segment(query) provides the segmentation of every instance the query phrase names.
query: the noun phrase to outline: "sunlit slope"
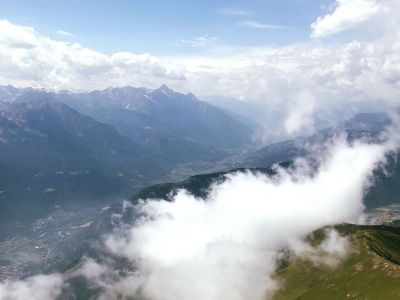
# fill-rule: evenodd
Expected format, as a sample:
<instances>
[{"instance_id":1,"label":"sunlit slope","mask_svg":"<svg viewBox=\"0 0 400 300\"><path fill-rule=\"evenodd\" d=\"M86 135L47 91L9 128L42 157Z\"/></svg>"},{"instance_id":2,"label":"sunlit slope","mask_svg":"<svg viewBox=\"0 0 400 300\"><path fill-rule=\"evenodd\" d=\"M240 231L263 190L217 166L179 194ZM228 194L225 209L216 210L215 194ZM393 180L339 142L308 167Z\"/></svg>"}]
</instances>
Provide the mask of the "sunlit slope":
<instances>
[{"instance_id":1,"label":"sunlit slope","mask_svg":"<svg viewBox=\"0 0 400 300\"><path fill-rule=\"evenodd\" d=\"M381 226L365 226L343 225L336 228L343 234L348 235L351 240L352 249L349 255L336 267L317 266L308 260L297 258L281 269L277 274L277 278L282 280L282 287L275 296L273 300L298 300L302 299L313 300L346 299L391 300L400 299L400 228Z\"/></svg>"}]
</instances>

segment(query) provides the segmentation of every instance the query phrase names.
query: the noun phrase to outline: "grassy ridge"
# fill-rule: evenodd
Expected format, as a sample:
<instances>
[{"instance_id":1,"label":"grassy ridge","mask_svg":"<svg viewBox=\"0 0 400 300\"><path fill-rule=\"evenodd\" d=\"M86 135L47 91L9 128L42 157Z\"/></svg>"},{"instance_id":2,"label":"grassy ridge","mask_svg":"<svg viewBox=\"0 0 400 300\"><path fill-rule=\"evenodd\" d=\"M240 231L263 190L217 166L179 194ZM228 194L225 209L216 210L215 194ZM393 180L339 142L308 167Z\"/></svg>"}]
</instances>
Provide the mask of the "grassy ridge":
<instances>
[{"instance_id":1,"label":"grassy ridge","mask_svg":"<svg viewBox=\"0 0 400 300\"><path fill-rule=\"evenodd\" d=\"M372 300L400 300L400 228L384 226L367 226L341 225L336 228L341 234L349 236L352 244L352 249L347 257L336 267L318 266L306 259L297 258L277 272L277 278L281 280L282 287L275 296L273 300L331 300L343 299Z\"/></svg>"}]
</instances>

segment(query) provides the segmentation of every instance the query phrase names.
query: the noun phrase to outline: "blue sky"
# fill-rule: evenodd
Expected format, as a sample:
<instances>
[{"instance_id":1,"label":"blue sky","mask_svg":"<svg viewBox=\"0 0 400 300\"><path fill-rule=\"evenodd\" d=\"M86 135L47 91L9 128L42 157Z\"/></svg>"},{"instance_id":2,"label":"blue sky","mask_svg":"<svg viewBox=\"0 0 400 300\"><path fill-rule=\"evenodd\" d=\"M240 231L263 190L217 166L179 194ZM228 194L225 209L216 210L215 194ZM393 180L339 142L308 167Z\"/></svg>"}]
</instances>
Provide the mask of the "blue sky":
<instances>
[{"instance_id":1,"label":"blue sky","mask_svg":"<svg viewBox=\"0 0 400 300\"><path fill-rule=\"evenodd\" d=\"M8 1L0 0L0 18L17 24L30 26L42 34L52 38L69 40L108 54L120 51L128 51L138 53L146 52L157 55L172 55L196 53L204 51L203 43L196 43L195 39L202 37L209 42L237 46L279 46L307 40L310 34L310 24L320 15L326 13L328 5L333 1L319 0L275 0L221 1L211 0L195 1L173 0L169 1L161 0L148 1L128 0L105 1L85 0L52 1L48 0L20 0ZM56 32L61 30L71 33L74 37L62 36ZM276 28L269 28L265 25L279 26Z\"/></svg>"}]
</instances>

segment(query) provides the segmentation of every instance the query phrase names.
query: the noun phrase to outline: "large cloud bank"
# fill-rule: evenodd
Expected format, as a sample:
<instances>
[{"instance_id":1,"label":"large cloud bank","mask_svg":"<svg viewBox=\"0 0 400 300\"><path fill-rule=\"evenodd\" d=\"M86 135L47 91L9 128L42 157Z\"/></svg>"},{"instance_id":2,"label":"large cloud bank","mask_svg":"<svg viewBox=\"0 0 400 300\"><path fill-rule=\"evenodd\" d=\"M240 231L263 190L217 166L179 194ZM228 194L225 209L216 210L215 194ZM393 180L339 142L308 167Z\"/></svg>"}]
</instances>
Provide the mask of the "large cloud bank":
<instances>
[{"instance_id":1,"label":"large cloud bank","mask_svg":"<svg viewBox=\"0 0 400 300\"><path fill-rule=\"evenodd\" d=\"M273 177L250 173L235 173L228 175L226 181L212 186L207 199L198 199L183 189L172 198L172 202L156 200L147 200L135 208L142 215L133 226L121 229L107 238L105 244L113 254L129 260L138 270L109 285L104 292L104 299L115 299L120 295L141 295L150 300L186 299L199 300L227 299L231 300L260 299L270 296L281 285L272 277L284 249L299 255L306 253L309 249L303 242L304 238L313 231L325 226L345 222L358 222L362 220L364 206L362 202L363 192L373 169L385 159L385 153L392 148L392 144L377 145L356 142L353 146L342 141L334 143L324 157L318 170L315 174L307 164L301 163L291 171L278 169L278 175ZM341 256L347 247L345 241L335 233L329 233L320 250L334 256ZM332 257L325 262L332 263ZM314 253L311 257L318 261Z\"/></svg>"},{"instance_id":2,"label":"large cloud bank","mask_svg":"<svg viewBox=\"0 0 400 300\"><path fill-rule=\"evenodd\" d=\"M0 82L6 84L26 85L53 88L63 88L82 89L121 85L129 83L143 84L153 86L155 81L182 80L184 75L177 73L172 69L162 64L159 59L148 54L136 54L125 52L114 53L113 55L107 55L92 49L86 48L76 43L65 42L50 39L39 34L34 28L13 24L5 20L0 20ZM107 80L102 84L95 83Z\"/></svg>"},{"instance_id":3,"label":"large cloud bank","mask_svg":"<svg viewBox=\"0 0 400 300\"><path fill-rule=\"evenodd\" d=\"M290 169L276 168L276 175L271 176L248 172L230 173L225 181L213 184L206 199L198 199L185 190L178 191L169 201L157 199L144 199L137 205L126 205L124 209L133 209L137 218L133 224L124 224L102 239L102 245L108 255L101 263L92 259L84 259L79 267L66 274L41 275L19 281L0 283L0 299L26 299L28 294L32 300L54 299L67 289L69 279L80 276L89 282L89 287L96 290L97 299L116 299L135 297L152 300L203 300L226 299L230 300L267 299L285 284L274 279L274 274L284 253L307 258L317 264L326 264L333 267L344 257L349 249L348 241L332 230L328 231L326 240L316 249L304 242L305 237L314 231L323 227L345 222L362 223L364 207L362 200L364 191L371 183L372 171L384 164L387 153L396 149L397 142L391 139L379 144L357 141L350 144L343 138L338 138L317 154L318 169L301 159ZM120 258L128 266L134 266L123 271L116 269L115 265L121 265Z\"/></svg>"}]
</instances>

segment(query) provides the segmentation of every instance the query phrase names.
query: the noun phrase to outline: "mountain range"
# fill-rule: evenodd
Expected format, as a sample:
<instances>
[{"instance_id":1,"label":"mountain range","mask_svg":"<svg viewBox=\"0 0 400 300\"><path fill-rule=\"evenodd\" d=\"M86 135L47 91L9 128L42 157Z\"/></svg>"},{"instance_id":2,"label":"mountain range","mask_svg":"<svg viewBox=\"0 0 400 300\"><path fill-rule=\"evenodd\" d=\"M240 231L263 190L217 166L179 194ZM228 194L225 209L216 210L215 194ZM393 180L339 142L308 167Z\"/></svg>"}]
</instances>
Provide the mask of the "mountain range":
<instances>
[{"instance_id":1,"label":"mountain range","mask_svg":"<svg viewBox=\"0 0 400 300\"><path fill-rule=\"evenodd\" d=\"M268 167L273 163L290 160L308 154L305 146L315 144L338 132L346 131L351 136L358 137L364 134L377 135L389 122L388 116L381 113L360 114L334 128L325 129L310 137L301 137L276 143L257 149L252 139L257 125L237 115L196 99L195 95L177 93L164 85L154 90L144 88L124 87L89 92L49 91L30 88L21 89L10 86L0 86L0 214L3 225L2 236L19 227L47 214L57 207L68 208L79 206L98 209L135 193L141 188L154 183L166 181L178 181L196 173L244 168ZM395 180L392 190L397 190Z\"/></svg>"},{"instance_id":2,"label":"mountain range","mask_svg":"<svg viewBox=\"0 0 400 300\"><path fill-rule=\"evenodd\" d=\"M48 91L29 88L21 89L8 86L0 88L0 237L7 240L0 244L0 249L6 249L1 258L2 272L15 278L24 277L41 272L71 272L78 266L81 258L107 259L107 254L96 246L100 238L124 224L133 224L136 219L135 210L125 210L126 204L134 207L140 199L154 198L168 200L179 189L185 189L197 197L206 198L212 184L226 180L226 173L246 170L274 175L274 165L278 164L283 168L290 168L297 157L312 157L313 147L324 143L336 135L345 133L349 141L360 138L377 141L384 129L392 122L385 113L360 113L334 127L320 130L314 134L281 141L259 148L251 141L257 125L240 116L196 99L192 94L177 93L164 86L154 90L133 87L115 88L92 92ZM321 295L328 299L369 297L368 299L396 299L399 262L398 246L400 234L394 223L389 226L375 226L339 225L334 228L350 240L354 251L333 271L301 259L283 261L275 276L286 284L276 295L274 299L318 299ZM374 183L363 196L368 211L398 202L400 174L400 158L398 153L392 153L388 158L387 169L374 171ZM62 296L86 299L94 295L91 287L75 280L69 282L71 289ZM318 243L322 229L309 236L310 243ZM85 212L86 208L92 208L91 215ZM118 201L124 198L131 199L127 202ZM188 176L206 171L206 174Z\"/></svg>"},{"instance_id":3,"label":"mountain range","mask_svg":"<svg viewBox=\"0 0 400 300\"><path fill-rule=\"evenodd\" d=\"M27 88L21 89L10 86L0 87L0 220L3 225L2 236L8 231L4 228L19 226L20 222L28 223L36 218L44 216L56 207L70 208L78 205L100 207L133 194L146 185L170 178L183 178L187 172L191 174L198 169L251 146L252 133L256 125L197 99L191 94L176 93L164 85L155 90L128 87L81 93L62 91L56 92Z\"/></svg>"}]
</instances>

